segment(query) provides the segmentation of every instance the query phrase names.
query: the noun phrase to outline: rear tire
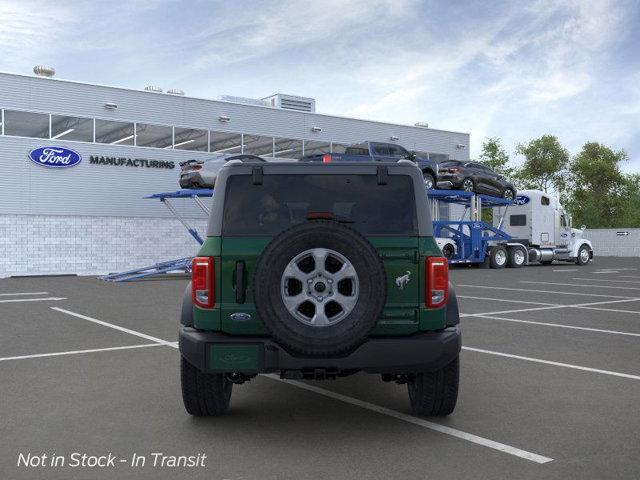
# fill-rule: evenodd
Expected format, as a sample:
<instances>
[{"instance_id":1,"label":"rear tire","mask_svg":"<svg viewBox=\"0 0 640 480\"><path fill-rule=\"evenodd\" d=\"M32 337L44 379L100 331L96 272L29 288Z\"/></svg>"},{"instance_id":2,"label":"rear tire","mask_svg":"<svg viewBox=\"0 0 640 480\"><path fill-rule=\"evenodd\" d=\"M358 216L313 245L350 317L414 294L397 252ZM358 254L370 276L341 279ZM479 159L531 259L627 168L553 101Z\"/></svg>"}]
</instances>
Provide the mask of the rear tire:
<instances>
[{"instance_id":1,"label":"rear tire","mask_svg":"<svg viewBox=\"0 0 640 480\"><path fill-rule=\"evenodd\" d=\"M489 264L491 268L498 269L504 268L507 264L508 260L508 254L506 248L497 244L496 246L491 247L489 254Z\"/></svg>"},{"instance_id":2,"label":"rear tire","mask_svg":"<svg viewBox=\"0 0 640 480\"><path fill-rule=\"evenodd\" d=\"M502 197L505 199L510 200L514 200L515 198L515 192L512 188L506 187L508 188L505 188L502 194Z\"/></svg>"},{"instance_id":3,"label":"rear tire","mask_svg":"<svg viewBox=\"0 0 640 480\"><path fill-rule=\"evenodd\" d=\"M511 268L521 268L526 264L527 252L521 247L515 246L517 247L510 247L508 250L508 266Z\"/></svg>"},{"instance_id":4,"label":"rear tire","mask_svg":"<svg viewBox=\"0 0 640 480\"><path fill-rule=\"evenodd\" d=\"M186 411L190 414L196 416L218 416L224 414L229 406L233 384L225 378L225 374L215 374L202 372L187 361L181 357L181 381L183 401Z\"/></svg>"},{"instance_id":5,"label":"rear tire","mask_svg":"<svg viewBox=\"0 0 640 480\"><path fill-rule=\"evenodd\" d=\"M425 372L416 374L407 384L410 403L414 414L418 415L433 416L445 416L450 414L454 411L457 401L459 381L459 357L456 357L451 363L434 372Z\"/></svg>"},{"instance_id":6,"label":"rear tire","mask_svg":"<svg viewBox=\"0 0 640 480\"><path fill-rule=\"evenodd\" d=\"M429 189L434 189L436 188L435 179L433 175L431 173L427 172L423 172L423 178L425 186L426 189L431 190Z\"/></svg>"},{"instance_id":7,"label":"rear tire","mask_svg":"<svg viewBox=\"0 0 640 480\"><path fill-rule=\"evenodd\" d=\"M475 185L474 181L470 178L466 178L462 181L461 186L462 191L473 192L475 191Z\"/></svg>"}]
</instances>

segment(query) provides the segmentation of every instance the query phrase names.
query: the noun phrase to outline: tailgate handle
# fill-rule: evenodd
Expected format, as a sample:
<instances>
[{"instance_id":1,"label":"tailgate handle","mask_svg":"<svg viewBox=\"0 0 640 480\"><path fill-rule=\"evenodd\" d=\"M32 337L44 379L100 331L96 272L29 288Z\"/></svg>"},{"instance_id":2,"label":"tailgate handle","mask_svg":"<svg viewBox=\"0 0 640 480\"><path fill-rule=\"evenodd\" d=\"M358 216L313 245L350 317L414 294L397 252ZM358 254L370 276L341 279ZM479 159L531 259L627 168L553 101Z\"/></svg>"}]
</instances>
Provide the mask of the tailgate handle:
<instances>
[{"instance_id":1,"label":"tailgate handle","mask_svg":"<svg viewBox=\"0 0 640 480\"><path fill-rule=\"evenodd\" d=\"M237 261L235 268L235 297L236 303L241 304L245 302L246 298L244 280L245 261Z\"/></svg>"}]
</instances>

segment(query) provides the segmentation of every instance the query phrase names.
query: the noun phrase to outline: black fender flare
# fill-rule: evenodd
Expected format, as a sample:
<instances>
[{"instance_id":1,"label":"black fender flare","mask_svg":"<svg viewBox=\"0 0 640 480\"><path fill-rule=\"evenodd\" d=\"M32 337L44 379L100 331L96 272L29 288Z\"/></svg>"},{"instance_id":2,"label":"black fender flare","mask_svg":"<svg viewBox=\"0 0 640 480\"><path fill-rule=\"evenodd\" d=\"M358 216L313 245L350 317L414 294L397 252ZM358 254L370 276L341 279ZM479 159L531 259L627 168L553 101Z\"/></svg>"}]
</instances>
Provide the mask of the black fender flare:
<instances>
[{"instance_id":1,"label":"black fender flare","mask_svg":"<svg viewBox=\"0 0 640 480\"><path fill-rule=\"evenodd\" d=\"M459 310L456 293L453 285L450 281L449 286L448 298L446 306L446 327L455 326L460 323L459 316Z\"/></svg>"},{"instance_id":2,"label":"black fender flare","mask_svg":"<svg viewBox=\"0 0 640 480\"><path fill-rule=\"evenodd\" d=\"M182 325L192 327L193 325L193 314L192 291L191 282L190 280L185 289L183 296L180 322Z\"/></svg>"}]
</instances>

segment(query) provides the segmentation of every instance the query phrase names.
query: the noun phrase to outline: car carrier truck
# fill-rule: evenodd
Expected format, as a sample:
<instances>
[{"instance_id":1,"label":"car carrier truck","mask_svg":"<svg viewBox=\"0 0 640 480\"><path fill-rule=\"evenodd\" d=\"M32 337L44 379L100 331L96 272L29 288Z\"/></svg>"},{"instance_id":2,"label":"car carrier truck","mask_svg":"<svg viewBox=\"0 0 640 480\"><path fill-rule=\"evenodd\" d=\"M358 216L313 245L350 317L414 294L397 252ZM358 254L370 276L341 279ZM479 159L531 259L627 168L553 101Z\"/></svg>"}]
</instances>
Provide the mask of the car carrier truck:
<instances>
[{"instance_id":1,"label":"car carrier truck","mask_svg":"<svg viewBox=\"0 0 640 480\"><path fill-rule=\"evenodd\" d=\"M541 191L532 190L520 191L513 201L506 199L456 190L432 190L427 193L432 202L432 213L435 239L450 264L474 264L496 268L511 267L516 268L532 263L550 264L554 261L574 262L580 265L588 264L593 258L592 244L583 237L584 229L571 228L571 219L557 199ZM461 212L458 220L439 218L441 203L457 206L449 212ZM485 222L482 218L482 209L492 209L492 223Z\"/></svg>"}]
</instances>

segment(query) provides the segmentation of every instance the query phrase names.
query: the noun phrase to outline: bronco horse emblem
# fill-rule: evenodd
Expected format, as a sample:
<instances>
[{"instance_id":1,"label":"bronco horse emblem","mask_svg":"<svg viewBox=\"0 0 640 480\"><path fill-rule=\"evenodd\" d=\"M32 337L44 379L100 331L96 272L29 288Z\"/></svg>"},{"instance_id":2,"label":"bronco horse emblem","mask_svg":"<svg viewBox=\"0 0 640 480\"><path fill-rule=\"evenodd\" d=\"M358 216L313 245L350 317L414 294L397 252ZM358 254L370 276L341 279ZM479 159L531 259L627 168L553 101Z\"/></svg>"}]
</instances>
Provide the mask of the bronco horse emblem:
<instances>
[{"instance_id":1,"label":"bronco horse emblem","mask_svg":"<svg viewBox=\"0 0 640 480\"><path fill-rule=\"evenodd\" d=\"M411 271L406 271L406 274L398 277L395 280L396 285L398 286L401 291L410 280Z\"/></svg>"}]
</instances>

